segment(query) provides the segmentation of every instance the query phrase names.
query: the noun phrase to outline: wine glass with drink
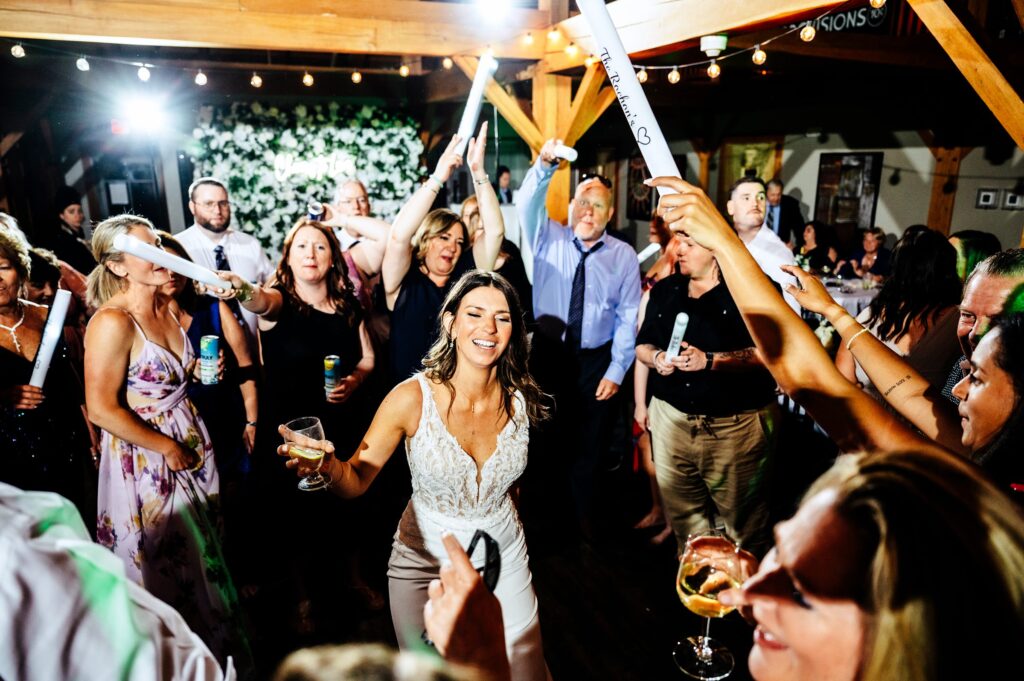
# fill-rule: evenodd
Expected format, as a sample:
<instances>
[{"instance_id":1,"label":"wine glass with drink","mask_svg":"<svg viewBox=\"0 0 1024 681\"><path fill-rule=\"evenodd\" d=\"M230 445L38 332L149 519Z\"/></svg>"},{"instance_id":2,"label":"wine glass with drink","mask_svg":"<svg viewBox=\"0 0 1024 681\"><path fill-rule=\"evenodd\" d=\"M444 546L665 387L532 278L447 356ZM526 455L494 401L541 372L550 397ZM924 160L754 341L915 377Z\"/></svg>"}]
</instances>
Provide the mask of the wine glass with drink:
<instances>
[{"instance_id":1,"label":"wine glass with drink","mask_svg":"<svg viewBox=\"0 0 1024 681\"><path fill-rule=\"evenodd\" d=\"M719 592L741 586L742 571L738 547L722 532L714 529L696 534L690 535L680 561L676 582L676 589L683 604L694 613L706 618L704 635L690 637L678 643L673 653L676 664L688 676L705 681L713 681L727 677L733 671L734 659L729 649L709 636L711 618L721 618L734 610L734 606L726 606L719 602L717 596Z\"/></svg>"},{"instance_id":2,"label":"wine glass with drink","mask_svg":"<svg viewBox=\"0 0 1024 681\"><path fill-rule=\"evenodd\" d=\"M299 460L304 467L310 467L314 470L299 481L298 488L304 491L314 491L326 488L332 480L328 474L320 472L324 457L323 445L325 438L323 428L319 419L315 417L302 417L288 422L284 425L282 434L288 447L288 455Z\"/></svg>"}]
</instances>

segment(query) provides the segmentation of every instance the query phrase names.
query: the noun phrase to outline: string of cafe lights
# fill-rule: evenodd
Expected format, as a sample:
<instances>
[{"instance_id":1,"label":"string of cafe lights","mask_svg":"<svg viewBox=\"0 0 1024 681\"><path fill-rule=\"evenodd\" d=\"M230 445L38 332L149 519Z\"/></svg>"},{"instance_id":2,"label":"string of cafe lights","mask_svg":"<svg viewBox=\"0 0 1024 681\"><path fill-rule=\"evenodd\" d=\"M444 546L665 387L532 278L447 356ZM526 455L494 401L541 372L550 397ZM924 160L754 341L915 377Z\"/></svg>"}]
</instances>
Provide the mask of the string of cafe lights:
<instances>
[{"instance_id":1,"label":"string of cafe lights","mask_svg":"<svg viewBox=\"0 0 1024 681\"><path fill-rule=\"evenodd\" d=\"M138 79L143 82L149 82L155 71L191 73L196 86L203 87L209 83L211 74L216 72L233 73L246 70L238 66L221 66L214 62L202 67L180 66L169 64L158 64L115 57L84 54L65 50L47 45L33 44L27 46L23 42L0 38L0 42L9 44L12 57L19 60L31 56L30 52L40 52L74 59L75 67L82 72L90 72L94 64L102 63L135 68ZM397 68L380 68L330 67L324 68L268 64L264 67L252 69L249 79L250 86L257 89L263 86L265 73L287 71L301 72L300 81L305 87L313 87L315 83L314 73L318 70L329 73L349 72L351 81L358 86L363 80L364 74L395 75L405 78L411 75L411 67L405 62ZM453 63L450 57L444 57L443 68L450 69Z\"/></svg>"},{"instance_id":2,"label":"string of cafe lights","mask_svg":"<svg viewBox=\"0 0 1024 681\"><path fill-rule=\"evenodd\" d=\"M833 7L811 19L805 21L776 35L761 41L753 46L723 55L715 55L710 58L692 62L672 65L648 65L634 64L638 79L641 84L648 82L650 71L669 71L667 79L670 84L677 84L681 78L680 71L695 67L706 66L707 76L712 80L718 78L721 74L720 62L745 54L750 53L754 66L761 66L768 60L764 46L797 32L802 41L810 42L815 39L817 32L815 25L827 16L847 8L853 2L847 2ZM549 43L556 44L563 39L561 32L556 28L546 33ZM580 48L573 42L569 42L564 49L566 55L573 58L578 56ZM880 9L886 4L886 0L868 0L868 5L875 10ZM532 45L535 41L534 33L526 33L523 38L524 45ZM588 67L597 62L595 55L589 55L583 63Z\"/></svg>"},{"instance_id":3,"label":"string of cafe lights","mask_svg":"<svg viewBox=\"0 0 1024 681\"><path fill-rule=\"evenodd\" d=\"M710 58L687 63L670 65L634 65L640 83L648 82L650 71L669 71L667 79L670 84L677 84L681 78L680 71L695 67L706 66L707 77L717 79L721 73L720 63L750 52L752 64L760 67L767 61L767 53L764 46L797 32L803 42L813 42L817 32L814 24L851 3L847 2L832 8L811 19L749 47L726 54L717 54ZM238 72L239 68L219 67L214 63L206 68L191 68L169 65L161 65L113 57L94 55L88 57L83 54L66 51L46 45L33 45L31 49L76 58L75 64L78 71L89 72L93 62L103 62L136 68L136 74L140 81L148 83L154 70L194 72L193 81L199 88L209 83L208 73L219 71ZM329 72L349 72L351 81L358 85L363 81L363 71L386 75L395 74L406 79L412 72L408 63L402 63L398 69L363 69L336 67L329 68ZM17 59L29 57L25 44L4 39L10 45L10 54ZM265 83L258 67L253 70L248 83L257 90ZM305 68L300 81L306 87L313 87L315 83L314 69ZM562 32L554 27L547 34L548 43L556 44L562 40ZM563 48L567 55L574 58L579 54L579 47L572 41ZM445 56L440 63L445 70L451 70L455 64L451 56ZM886 0L868 0L868 4L875 9L880 9L886 4ZM536 39L530 31L523 36L524 45L532 45ZM596 63L595 55L588 55L583 64L588 67ZM264 71L280 71L281 67L274 67L268 64ZM493 54L493 50L489 46L486 51Z\"/></svg>"}]
</instances>

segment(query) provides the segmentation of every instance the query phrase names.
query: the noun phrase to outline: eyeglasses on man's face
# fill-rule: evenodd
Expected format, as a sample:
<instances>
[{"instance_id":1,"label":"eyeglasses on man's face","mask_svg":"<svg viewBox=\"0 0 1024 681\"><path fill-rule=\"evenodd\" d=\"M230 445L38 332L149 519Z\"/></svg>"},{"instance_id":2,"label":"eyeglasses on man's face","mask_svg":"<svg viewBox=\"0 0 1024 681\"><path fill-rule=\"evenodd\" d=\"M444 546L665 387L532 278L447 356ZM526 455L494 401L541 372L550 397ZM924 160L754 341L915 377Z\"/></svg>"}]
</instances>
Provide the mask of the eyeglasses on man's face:
<instances>
[{"instance_id":1,"label":"eyeglasses on man's face","mask_svg":"<svg viewBox=\"0 0 1024 681\"><path fill-rule=\"evenodd\" d=\"M232 202L225 200L220 201L205 201L195 203L204 210L212 210L216 209L221 210L230 210L232 207Z\"/></svg>"},{"instance_id":2,"label":"eyeglasses on man's face","mask_svg":"<svg viewBox=\"0 0 1024 681\"><path fill-rule=\"evenodd\" d=\"M369 206L369 201L368 197L364 196L360 196L356 197L345 197L341 199L340 203L344 205L350 205Z\"/></svg>"}]
</instances>

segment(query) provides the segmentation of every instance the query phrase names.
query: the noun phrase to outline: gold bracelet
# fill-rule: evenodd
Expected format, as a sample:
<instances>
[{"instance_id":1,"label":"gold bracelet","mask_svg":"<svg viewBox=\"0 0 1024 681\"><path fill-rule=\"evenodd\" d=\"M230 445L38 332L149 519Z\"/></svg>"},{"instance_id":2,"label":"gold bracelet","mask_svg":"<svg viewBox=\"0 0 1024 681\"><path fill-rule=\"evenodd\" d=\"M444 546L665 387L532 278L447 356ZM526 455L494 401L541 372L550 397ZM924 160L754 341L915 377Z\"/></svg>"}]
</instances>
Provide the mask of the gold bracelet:
<instances>
[{"instance_id":1,"label":"gold bracelet","mask_svg":"<svg viewBox=\"0 0 1024 681\"><path fill-rule=\"evenodd\" d=\"M862 328L861 330L854 334L846 344L847 351L850 351L852 343L862 334L868 332L868 328Z\"/></svg>"}]
</instances>

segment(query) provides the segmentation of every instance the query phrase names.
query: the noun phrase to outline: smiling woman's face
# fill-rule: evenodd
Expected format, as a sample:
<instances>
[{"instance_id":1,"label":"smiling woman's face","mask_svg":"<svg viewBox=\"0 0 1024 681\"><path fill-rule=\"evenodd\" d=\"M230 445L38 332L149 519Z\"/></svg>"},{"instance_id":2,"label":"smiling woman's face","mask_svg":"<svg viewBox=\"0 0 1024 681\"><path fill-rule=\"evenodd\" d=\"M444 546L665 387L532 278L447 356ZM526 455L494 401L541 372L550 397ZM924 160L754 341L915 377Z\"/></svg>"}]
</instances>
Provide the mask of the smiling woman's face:
<instances>
[{"instance_id":1,"label":"smiling woman's face","mask_svg":"<svg viewBox=\"0 0 1024 681\"><path fill-rule=\"evenodd\" d=\"M793 518L776 527L776 547L766 556L757 574L744 585L743 590L758 625L754 635L755 643L749 657L749 670L756 681L854 681L861 665L866 615L852 597L858 583L862 582L866 563L864 548L853 526L834 511L835 490L824 490L806 501Z\"/></svg>"}]
</instances>

